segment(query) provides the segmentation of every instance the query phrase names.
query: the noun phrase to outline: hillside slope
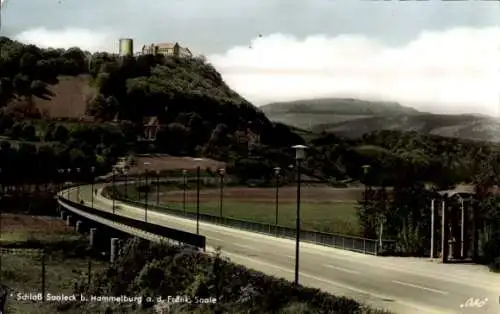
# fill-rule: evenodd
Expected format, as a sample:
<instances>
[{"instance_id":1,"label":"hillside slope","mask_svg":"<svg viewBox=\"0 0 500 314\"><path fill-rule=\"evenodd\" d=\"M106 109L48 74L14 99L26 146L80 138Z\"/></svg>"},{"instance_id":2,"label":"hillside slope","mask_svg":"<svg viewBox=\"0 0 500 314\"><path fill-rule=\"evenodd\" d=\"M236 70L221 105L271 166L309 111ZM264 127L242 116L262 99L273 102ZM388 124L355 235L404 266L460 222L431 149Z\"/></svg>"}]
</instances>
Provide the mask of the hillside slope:
<instances>
[{"instance_id":1,"label":"hillside slope","mask_svg":"<svg viewBox=\"0 0 500 314\"><path fill-rule=\"evenodd\" d=\"M303 139L286 126L272 123L263 112L231 89L214 67L203 58L181 58L159 55L145 55L123 58L111 53L95 53L91 55L77 47L68 49L45 49L0 37L0 116L5 114L17 129L27 127L29 132L31 126L21 123L28 118L35 120L42 118L78 118L71 120L92 121L97 125L109 122L120 126L128 139L134 139L129 148L139 151L165 153L173 155L208 156L225 160L247 157L255 146L280 148L304 143ZM81 119L84 115L93 117Z\"/></svg>"},{"instance_id":2,"label":"hillside slope","mask_svg":"<svg viewBox=\"0 0 500 314\"><path fill-rule=\"evenodd\" d=\"M91 77L87 74L82 74L77 76L59 76L57 84L47 86L49 90L53 95L48 99L44 99L36 97L33 100L35 107L45 116L52 118L79 118L85 115L88 100L94 97L97 91L90 85Z\"/></svg>"}]
</instances>

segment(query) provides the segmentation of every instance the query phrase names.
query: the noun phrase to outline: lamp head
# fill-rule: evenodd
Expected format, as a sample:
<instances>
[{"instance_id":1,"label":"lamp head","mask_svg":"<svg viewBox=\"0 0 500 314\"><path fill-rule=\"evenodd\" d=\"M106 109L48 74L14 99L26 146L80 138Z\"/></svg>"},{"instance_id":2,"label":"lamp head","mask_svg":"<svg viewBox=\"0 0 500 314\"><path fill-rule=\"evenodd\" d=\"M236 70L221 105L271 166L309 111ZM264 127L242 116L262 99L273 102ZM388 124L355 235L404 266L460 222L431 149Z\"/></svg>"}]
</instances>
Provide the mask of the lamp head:
<instances>
[{"instance_id":1,"label":"lamp head","mask_svg":"<svg viewBox=\"0 0 500 314\"><path fill-rule=\"evenodd\" d=\"M281 170L281 168L277 166L278 167L273 168L274 170L275 175L279 175Z\"/></svg>"},{"instance_id":2,"label":"lamp head","mask_svg":"<svg viewBox=\"0 0 500 314\"><path fill-rule=\"evenodd\" d=\"M363 165L362 167L365 175L366 174L369 172L369 171L371 167L370 165Z\"/></svg>"},{"instance_id":3,"label":"lamp head","mask_svg":"<svg viewBox=\"0 0 500 314\"><path fill-rule=\"evenodd\" d=\"M304 160L305 158L305 151L308 147L304 145L296 145L291 147L294 149L295 149L296 154L295 157L296 160Z\"/></svg>"}]
</instances>

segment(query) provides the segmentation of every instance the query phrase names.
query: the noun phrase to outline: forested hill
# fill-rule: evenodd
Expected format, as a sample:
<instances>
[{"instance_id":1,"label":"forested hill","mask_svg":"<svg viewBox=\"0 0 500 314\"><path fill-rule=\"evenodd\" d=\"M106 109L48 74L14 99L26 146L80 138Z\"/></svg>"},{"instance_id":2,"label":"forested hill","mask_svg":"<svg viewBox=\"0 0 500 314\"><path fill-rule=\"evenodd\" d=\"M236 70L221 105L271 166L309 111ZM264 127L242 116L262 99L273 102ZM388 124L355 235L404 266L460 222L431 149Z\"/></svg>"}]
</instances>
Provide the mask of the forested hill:
<instances>
[{"instance_id":1,"label":"forested hill","mask_svg":"<svg viewBox=\"0 0 500 314\"><path fill-rule=\"evenodd\" d=\"M158 136L157 149L170 153L181 153L193 155L201 151L205 154L213 152L222 153L226 155L230 152L243 155L247 146L240 143L248 128L260 136L261 143L273 146L288 146L302 142L301 138L294 134L285 126L272 124L261 111L228 87L214 67L201 58L181 58L147 55L121 59L116 54L102 53L91 54L78 48L62 49L41 49L32 45L25 45L4 37L0 41L1 56L0 61L0 107L7 107L23 99L28 103L37 103L33 99L41 98L50 99L54 96L49 85L57 85L60 76L77 76L83 74L90 74L90 83L95 91L93 97L87 101L86 113L99 121L109 121L114 120L131 122L139 135L145 117L156 116L161 124L166 126Z\"/></svg>"}]
</instances>

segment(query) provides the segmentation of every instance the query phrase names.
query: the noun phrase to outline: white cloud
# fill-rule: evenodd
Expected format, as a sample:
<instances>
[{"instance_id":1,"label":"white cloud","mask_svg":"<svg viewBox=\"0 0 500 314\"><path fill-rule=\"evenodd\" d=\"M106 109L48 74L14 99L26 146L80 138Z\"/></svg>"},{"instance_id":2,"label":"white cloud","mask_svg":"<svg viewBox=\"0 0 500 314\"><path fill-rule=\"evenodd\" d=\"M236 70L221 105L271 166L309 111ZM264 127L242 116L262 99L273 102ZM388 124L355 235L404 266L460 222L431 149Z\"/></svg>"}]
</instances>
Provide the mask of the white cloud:
<instances>
[{"instance_id":1,"label":"white cloud","mask_svg":"<svg viewBox=\"0 0 500 314\"><path fill-rule=\"evenodd\" d=\"M27 30L15 36L15 39L22 42L33 44L40 47L65 48L78 47L92 52L99 51L113 51L114 46L118 47L118 41L111 31L101 31L97 32L86 29L75 28L71 28L60 30L49 30L45 28L37 28L35 29Z\"/></svg>"},{"instance_id":2,"label":"white cloud","mask_svg":"<svg viewBox=\"0 0 500 314\"><path fill-rule=\"evenodd\" d=\"M282 101L305 98L333 96L395 101L427 111L456 113L473 112L499 116L500 78L500 61L499 48L500 28L471 29L467 28L457 28L441 32L423 32L413 41L402 47L390 47L367 37L346 35L332 38L320 35L312 36L303 39L281 34L275 34L255 39L249 46L234 48L221 55L214 55L207 57L222 74L229 85L244 96L259 105L273 101Z\"/></svg>"},{"instance_id":3,"label":"white cloud","mask_svg":"<svg viewBox=\"0 0 500 314\"><path fill-rule=\"evenodd\" d=\"M499 48L500 28L485 28L481 29L457 28L439 32L423 32L413 41L404 46L392 47L367 37L350 35L331 37L318 35L301 38L280 34L275 34L254 39L248 46L235 47L222 54L207 56L208 60L220 71L228 85L258 106L269 102L318 97L354 97L367 99L396 101L425 111L454 113L469 112L482 113L496 116L500 115L500 61ZM20 33L15 39L45 47L59 47L66 48L77 46L90 51L104 50L109 51L118 51L118 38L113 32L107 31L98 32L72 28L58 31L39 28Z\"/></svg>"}]
</instances>

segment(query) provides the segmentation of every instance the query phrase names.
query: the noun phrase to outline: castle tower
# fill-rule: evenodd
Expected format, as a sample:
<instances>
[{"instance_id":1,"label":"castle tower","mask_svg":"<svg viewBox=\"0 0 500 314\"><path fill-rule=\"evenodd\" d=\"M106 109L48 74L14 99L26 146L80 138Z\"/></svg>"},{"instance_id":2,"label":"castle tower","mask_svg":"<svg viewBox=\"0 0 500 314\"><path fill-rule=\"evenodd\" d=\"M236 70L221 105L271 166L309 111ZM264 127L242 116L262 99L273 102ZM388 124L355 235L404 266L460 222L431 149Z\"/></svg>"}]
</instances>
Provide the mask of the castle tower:
<instances>
[{"instance_id":1,"label":"castle tower","mask_svg":"<svg viewBox=\"0 0 500 314\"><path fill-rule=\"evenodd\" d=\"M129 38L121 38L123 39L119 39L119 53L120 57L129 57L133 56L133 39Z\"/></svg>"}]
</instances>

